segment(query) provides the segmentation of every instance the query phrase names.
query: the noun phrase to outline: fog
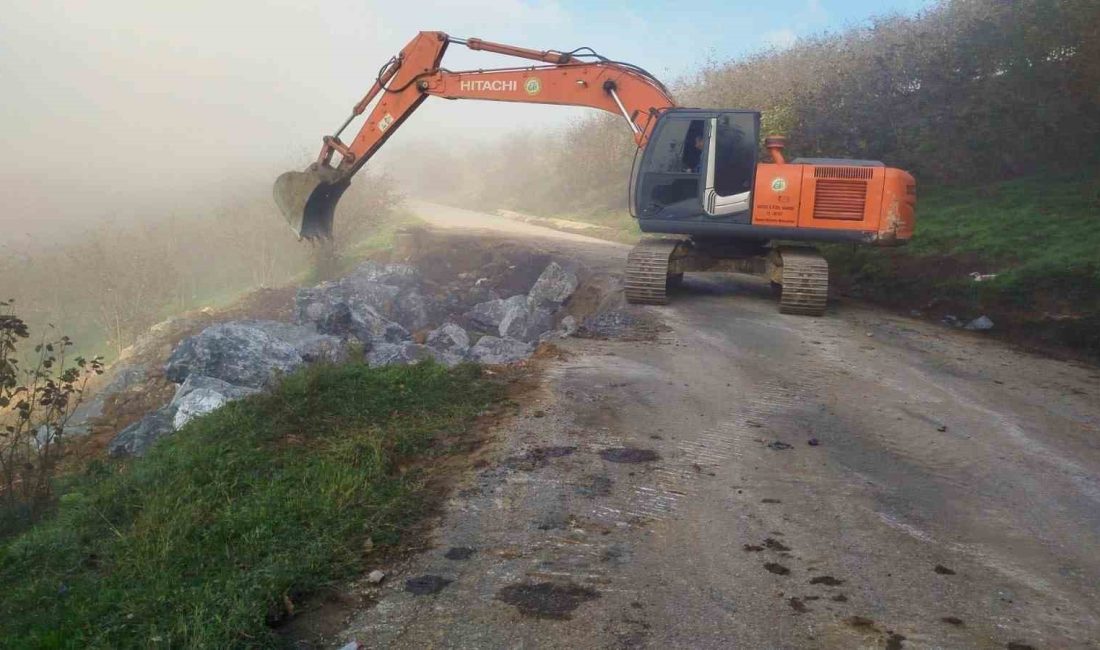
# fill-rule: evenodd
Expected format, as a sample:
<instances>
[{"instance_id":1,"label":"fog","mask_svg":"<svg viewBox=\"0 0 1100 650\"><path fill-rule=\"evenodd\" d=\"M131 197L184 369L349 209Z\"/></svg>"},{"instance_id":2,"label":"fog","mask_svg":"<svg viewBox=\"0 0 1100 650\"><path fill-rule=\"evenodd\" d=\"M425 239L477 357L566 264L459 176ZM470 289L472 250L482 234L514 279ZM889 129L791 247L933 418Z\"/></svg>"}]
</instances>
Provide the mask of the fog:
<instances>
[{"instance_id":1,"label":"fog","mask_svg":"<svg viewBox=\"0 0 1100 650\"><path fill-rule=\"evenodd\" d=\"M432 29L543 48L630 41L619 36L600 36L598 25L579 25L557 3L529 4L511 0L474 0L396 4L368 1L313 3L256 0L167 2L44 0L0 3L0 69L5 99L0 105L0 183L5 198L0 217L0 244L80 231L103 220L124 221L209 209L243 187L266 189L277 172L309 162L324 135L333 131L373 80L379 67L420 29ZM392 143L491 137L522 125L558 125L575 117L580 109L428 101ZM455 69L498 65L496 57L454 46L447 55L447 65ZM658 72L678 72L651 53L647 63Z\"/></svg>"}]
</instances>

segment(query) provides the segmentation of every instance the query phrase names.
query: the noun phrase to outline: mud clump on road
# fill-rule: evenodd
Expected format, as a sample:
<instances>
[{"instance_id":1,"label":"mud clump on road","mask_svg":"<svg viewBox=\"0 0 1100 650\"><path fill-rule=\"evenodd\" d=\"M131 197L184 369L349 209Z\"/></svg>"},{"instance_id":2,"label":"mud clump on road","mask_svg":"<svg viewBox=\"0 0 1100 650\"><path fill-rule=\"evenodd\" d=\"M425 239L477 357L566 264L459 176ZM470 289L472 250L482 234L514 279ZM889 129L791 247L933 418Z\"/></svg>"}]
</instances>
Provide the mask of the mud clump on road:
<instances>
[{"instance_id":1,"label":"mud clump on road","mask_svg":"<svg viewBox=\"0 0 1100 650\"><path fill-rule=\"evenodd\" d=\"M468 559L476 553L475 549L468 547L452 547L446 552L444 556L446 559L460 561Z\"/></svg>"},{"instance_id":2,"label":"mud clump on road","mask_svg":"<svg viewBox=\"0 0 1100 650\"><path fill-rule=\"evenodd\" d=\"M843 621L849 626L857 628L874 628L874 620L860 616L852 616Z\"/></svg>"},{"instance_id":3,"label":"mud clump on road","mask_svg":"<svg viewBox=\"0 0 1100 650\"><path fill-rule=\"evenodd\" d=\"M779 575L787 575L790 573L790 569L780 564L772 562L764 563L764 568L768 571L774 574Z\"/></svg>"},{"instance_id":4,"label":"mud clump on road","mask_svg":"<svg viewBox=\"0 0 1100 650\"><path fill-rule=\"evenodd\" d=\"M937 564L934 568L935 573L942 575L955 575L956 573L955 571L942 565Z\"/></svg>"},{"instance_id":5,"label":"mud clump on road","mask_svg":"<svg viewBox=\"0 0 1100 650\"><path fill-rule=\"evenodd\" d=\"M452 580L436 575L425 575L407 579L405 585L405 591L414 595L419 596L436 594L453 582Z\"/></svg>"},{"instance_id":6,"label":"mud clump on road","mask_svg":"<svg viewBox=\"0 0 1100 650\"><path fill-rule=\"evenodd\" d=\"M633 464L651 462L659 460L659 455L653 450L628 447L621 447L604 449L599 453L600 457L609 462Z\"/></svg>"},{"instance_id":7,"label":"mud clump on road","mask_svg":"<svg viewBox=\"0 0 1100 650\"><path fill-rule=\"evenodd\" d=\"M895 633L888 633L887 640L885 646L886 650L901 650L903 647L903 643L906 638L905 636Z\"/></svg>"},{"instance_id":8,"label":"mud clump on road","mask_svg":"<svg viewBox=\"0 0 1100 650\"><path fill-rule=\"evenodd\" d=\"M828 586L837 586L842 585L844 581L831 576L825 575L827 576L818 576L811 579L809 584L816 585L820 584Z\"/></svg>"},{"instance_id":9,"label":"mud clump on road","mask_svg":"<svg viewBox=\"0 0 1100 650\"><path fill-rule=\"evenodd\" d=\"M779 552L789 552L791 548L774 539L769 537L765 539L764 546L771 550Z\"/></svg>"},{"instance_id":10,"label":"mud clump on road","mask_svg":"<svg viewBox=\"0 0 1100 650\"><path fill-rule=\"evenodd\" d=\"M499 590L496 598L515 607L524 616L536 618L559 620L569 619L573 611L583 603L601 597L600 592L572 583L559 584L546 582L545 583L529 584L525 583L510 585Z\"/></svg>"},{"instance_id":11,"label":"mud clump on road","mask_svg":"<svg viewBox=\"0 0 1100 650\"><path fill-rule=\"evenodd\" d=\"M792 597L788 599L788 604L796 613L801 614L810 611L803 601L803 600L797 597Z\"/></svg>"}]
</instances>

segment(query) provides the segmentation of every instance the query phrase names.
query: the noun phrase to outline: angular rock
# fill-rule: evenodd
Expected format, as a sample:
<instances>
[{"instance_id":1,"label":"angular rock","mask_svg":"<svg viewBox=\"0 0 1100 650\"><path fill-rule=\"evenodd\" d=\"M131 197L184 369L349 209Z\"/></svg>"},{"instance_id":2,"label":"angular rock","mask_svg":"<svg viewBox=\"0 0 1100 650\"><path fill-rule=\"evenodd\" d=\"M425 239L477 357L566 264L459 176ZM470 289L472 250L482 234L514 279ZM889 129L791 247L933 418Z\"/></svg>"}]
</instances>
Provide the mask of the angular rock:
<instances>
[{"instance_id":1,"label":"angular rock","mask_svg":"<svg viewBox=\"0 0 1100 650\"><path fill-rule=\"evenodd\" d=\"M521 299L518 304L506 305L506 313L499 326L499 333L502 338L510 338L526 342L536 341L545 333L553 329L554 325L553 311L539 307L530 308L526 300L521 296L517 296L505 302L508 303L517 298Z\"/></svg>"},{"instance_id":2,"label":"angular rock","mask_svg":"<svg viewBox=\"0 0 1100 650\"><path fill-rule=\"evenodd\" d=\"M469 350L468 358L473 361L484 364L503 364L512 363L527 358L534 350L534 346L528 343L512 339L505 339L492 336L484 336Z\"/></svg>"},{"instance_id":3,"label":"angular rock","mask_svg":"<svg viewBox=\"0 0 1100 650\"><path fill-rule=\"evenodd\" d=\"M406 329L412 331L420 330L431 324L429 303L419 291L413 290L401 292L397 297L392 314L392 318Z\"/></svg>"},{"instance_id":4,"label":"angular rock","mask_svg":"<svg viewBox=\"0 0 1100 650\"><path fill-rule=\"evenodd\" d=\"M579 327L575 317L571 315L567 315L560 321L558 329L562 338L569 337L576 333Z\"/></svg>"},{"instance_id":5,"label":"angular rock","mask_svg":"<svg viewBox=\"0 0 1100 650\"><path fill-rule=\"evenodd\" d=\"M238 322L231 322L214 325L181 342L170 356L165 370L167 379L180 384L192 373L213 377L235 385L259 388L269 384L278 374L292 371L304 363L303 357L291 344L256 327Z\"/></svg>"},{"instance_id":6,"label":"angular rock","mask_svg":"<svg viewBox=\"0 0 1100 650\"><path fill-rule=\"evenodd\" d=\"M971 321L965 325L964 329L974 331L986 331L994 328L994 323L991 319L984 315L983 315L978 318Z\"/></svg>"},{"instance_id":7,"label":"angular rock","mask_svg":"<svg viewBox=\"0 0 1100 650\"><path fill-rule=\"evenodd\" d=\"M420 278L419 271L414 267L401 264L382 264L367 262L342 279L299 290L296 299L296 316L299 323L313 324L323 333L341 336L358 336L355 330L355 314L369 308L380 317L398 323L407 330L421 329L430 322L430 306L419 290Z\"/></svg>"},{"instance_id":8,"label":"angular rock","mask_svg":"<svg viewBox=\"0 0 1100 650\"><path fill-rule=\"evenodd\" d=\"M254 388L233 385L218 379L192 373L177 391L170 405L176 409L173 418L173 426L177 431L193 418L210 412L233 400L242 398L260 392Z\"/></svg>"},{"instance_id":9,"label":"angular rock","mask_svg":"<svg viewBox=\"0 0 1100 650\"><path fill-rule=\"evenodd\" d=\"M325 361L336 363L346 360L347 350L343 342L335 336L320 333L313 325L306 326L274 321L239 321L243 325L254 327L291 345L306 362L316 362Z\"/></svg>"},{"instance_id":10,"label":"angular rock","mask_svg":"<svg viewBox=\"0 0 1100 650\"><path fill-rule=\"evenodd\" d=\"M119 432L107 446L108 455L112 457L132 456L143 456L156 440L173 432L173 420L176 408L171 405L167 405L147 415L142 419Z\"/></svg>"},{"instance_id":11,"label":"angular rock","mask_svg":"<svg viewBox=\"0 0 1100 650\"><path fill-rule=\"evenodd\" d=\"M496 299L479 303L463 314L464 318L469 322L472 327L485 331L497 331L504 316L506 311L505 300L501 299Z\"/></svg>"},{"instance_id":12,"label":"angular rock","mask_svg":"<svg viewBox=\"0 0 1100 650\"><path fill-rule=\"evenodd\" d=\"M441 353L452 354L461 357L466 354L470 346L469 336L463 328L453 323L448 323L428 333L425 343L426 346Z\"/></svg>"},{"instance_id":13,"label":"angular rock","mask_svg":"<svg viewBox=\"0 0 1100 650\"><path fill-rule=\"evenodd\" d=\"M437 352L426 346L410 342L402 342L400 343L383 343L371 349L367 356L368 364L373 367L391 365L407 365L427 359L437 359Z\"/></svg>"},{"instance_id":14,"label":"angular rock","mask_svg":"<svg viewBox=\"0 0 1100 650\"><path fill-rule=\"evenodd\" d=\"M532 307L540 307L554 309L563 304L571 296L578 286L579 281L576 273L563 267L556 262L551 262L543 271L528 293L528 300Z\"/></svg>"},{"instance_id":15,"label":"angular rock","mask_svg":"<svg viewBox=\"0 0 1100 650\"><path fill-rule=\"evenodd\" d=\"M377 569L370 572L367 577L367 581L371 584L379 584L385 579L386 575L383 571Z\"/></svg>"},{"instance_id":16,"label":"angular rock","mask_svg":"<svg viewBox=\"0 0 1100 650\"><path fill-rule=\"evenodd\" d=\"M561 321L556 329L544 332L537 338L540 342L563 338L567 338L575 334L578 329L578 324L575 318L571 315L566 315Z\"/></svg>"},{"instance_id":17,"label":"angular rock","mask_svg":"<svg viewBox=\"0 0 1100 650\"><path fill-rule=\"evenodd\" d=\"M501 337L521 338L511 333L525 330L529 313L527 297L522 295L515 295L502 302L502 315L497 328Z\"/></svg>"},{"instance_id":18,"label":"angular rock","mask_svg":"<svg viewBox=\"0 0 1100 650\"><path fill-rule=\"evenodd\" d=\"M299 289L295 297L296 321L300 324L312 324L322 333L339 336L348 335L351 319L350 310L345 298L335 282L327 282L311 288Z\"/></svg>"},{"instance_id":19,"label":"angular rock","mask_svg":"<svg viewBox=\"0 0 1100 650\"><path fill-rule=\"evenodd\" d=\"M370 349L387 343L397 343L409 339L410 335L408 331L399 324L388 319L367 303L353 300L349 305L350 313L350 320L349 333L369 347Z\"/></svg>"}]
</instances>

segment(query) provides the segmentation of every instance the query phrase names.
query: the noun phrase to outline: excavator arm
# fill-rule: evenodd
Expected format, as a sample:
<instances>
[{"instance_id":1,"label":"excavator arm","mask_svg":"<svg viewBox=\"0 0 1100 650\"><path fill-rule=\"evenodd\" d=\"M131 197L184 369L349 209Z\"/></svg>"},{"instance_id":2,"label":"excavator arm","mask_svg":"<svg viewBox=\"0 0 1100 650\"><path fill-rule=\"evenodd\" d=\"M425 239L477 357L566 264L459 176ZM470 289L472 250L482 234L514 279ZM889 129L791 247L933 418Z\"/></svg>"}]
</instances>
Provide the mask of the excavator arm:
<instances>
[{"instance_id":1,"label":"excavator arm","mask_svg":"<svg viewBox=\"0 0 1100 650\"><path fill-rule=\"evenodd\" d=\"M274 189L275 201L298 237L310 239L330 237L335 207L354 174L372 157L426 98L433 96L449 99L468 99L592 107L623 116L640 148L645 145L659 113L675 105L665 87L649 73L635 66L606 59L587 48L568 52L532 50L474 39L456 39L442 32L420 32L400 53L384 65L371 89L355 106L351 115L333 136L325 136L318 160L303 172L290 171L278 177ZM449 44L460 44L472 49L537 61L543 65L513 68L451 72L439 66ZM356 118L366 113L366 118L355 137L347 144L339 136Z\"/></svg>"}]
</instances>

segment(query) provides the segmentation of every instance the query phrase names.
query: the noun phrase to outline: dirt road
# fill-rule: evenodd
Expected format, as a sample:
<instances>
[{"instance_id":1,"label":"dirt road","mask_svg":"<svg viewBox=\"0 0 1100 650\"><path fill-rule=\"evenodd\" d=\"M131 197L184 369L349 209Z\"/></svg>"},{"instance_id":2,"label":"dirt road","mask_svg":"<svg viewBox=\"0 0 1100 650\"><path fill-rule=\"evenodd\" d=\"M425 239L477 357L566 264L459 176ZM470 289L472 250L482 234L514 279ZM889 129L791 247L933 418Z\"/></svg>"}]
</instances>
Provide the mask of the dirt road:
<instances>
[{"instance_id":1,"label":"dirt road","mask_svg":"<svg viewBox=\"0 0 1100 650\"><path fill-rule=\"evenodd\" d=\"M359 615L345 636L371 647L552 648L652 647L729 648L1096 648L1100 625L1100 370L1039 358L963 333L841 302L822 319L778 314L765 282L741 276L691 276L671 306L642 309L669 327L654 341L569 339L562 344L568 356L548 369L543 389L501 436L498 462L483 469L449 501L432 550L412 559L389 578L380 603ZM557 237L536 227L418 203L415 208L430 221ZM570 234L554 243L600 268L619 268L627 249Z\"/></svg>"}]
</instances>

